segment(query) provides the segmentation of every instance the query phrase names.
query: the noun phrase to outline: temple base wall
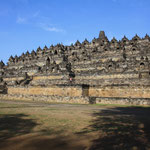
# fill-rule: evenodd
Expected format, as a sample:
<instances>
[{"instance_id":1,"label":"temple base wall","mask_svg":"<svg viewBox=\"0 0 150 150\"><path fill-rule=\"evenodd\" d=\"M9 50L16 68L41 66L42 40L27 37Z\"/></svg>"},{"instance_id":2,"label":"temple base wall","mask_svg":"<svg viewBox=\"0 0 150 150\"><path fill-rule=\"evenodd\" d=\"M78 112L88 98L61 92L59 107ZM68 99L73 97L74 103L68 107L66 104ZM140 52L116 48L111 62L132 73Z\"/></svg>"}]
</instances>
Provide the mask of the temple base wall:
<instances>
[{"instance_id":1,"label":"temple base wall","mask_svg":"<svg viewBox=\"0 0 150 150\"><path fill-rule=\"evenodd\" d=\"M150 105L150 87L136 87L124 86L119 86L95 87L90 87L87 85L75 86L71 85L73 86L60 86L40 87L8 87L7 92L7 94L0 94L0 99L19 100L25 100L53 102L71 103L92 104L111 104L132 105Z\"/></svg>"},{"instance_id":2,"label":"temple base wall","mask_svg":"<svg viewBox=\"0 0 150 150\"><path fill-rule=\"evenodd\" d=\"M101 104L113 104L117 105L115 104L120 105L138 105L143 106L150 105L150 98L121 98L115 97L117 98L111 97L112 98L108 97L100 97L94 98L96 97L92 97L89 99L90 103Z\"/></svg>"},{"instance_id":3,"label":"temple base wall","mask_svg":"<svg viewBox=\"0 0 150 150\"><path fill-rule=\"evenodd\" d=\"M122 98L150 98L150 86L138 86L134 87L130 86L108 86L104 87L93 87L89 88L89 96L92 97L107 97L111 98L115 97Z\"/></svg>"},{"instance_id":4,"label":"temple base wall","mask_svg":"<svg viewBox=\"0 0 150 150\"><path fill-rule=\"evenodd\" d=\"M40 96L54 96L71 97L78 97L82 96L82 87L78 86L69 86L71 87L65 86L60 86L62 87L56 86L52 86L48 87L8 87L8 94L13 95L29 95L33 96L31 95Z\"/></svg>"},{"instance_id":5,"label":"temple base wall","mask_svg":"<svg viewBox=\"0 0 150 150\"><path fill-rule=\"evenodd\" d=\"M36 102L40 101L41 102L56 103L67 103L82 104L89 104L89 98L87 97L70 97L54 96L47 96L37 95L39 96L35 95L15 95L7 94L5 95L0 95L0 99L3 100L11 100L26 101L32 101Z\"/></svg>"}]
</instances>

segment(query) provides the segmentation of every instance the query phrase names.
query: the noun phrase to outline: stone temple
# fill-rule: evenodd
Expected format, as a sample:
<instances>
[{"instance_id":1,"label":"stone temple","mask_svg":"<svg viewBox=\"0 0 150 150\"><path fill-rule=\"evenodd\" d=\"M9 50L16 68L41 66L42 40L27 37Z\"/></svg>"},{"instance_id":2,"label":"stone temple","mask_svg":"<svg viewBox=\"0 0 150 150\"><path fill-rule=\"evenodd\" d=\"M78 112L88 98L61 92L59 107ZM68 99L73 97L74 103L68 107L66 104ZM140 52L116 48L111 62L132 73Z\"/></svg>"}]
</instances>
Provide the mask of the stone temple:
<instances>
[{"instance_id":1,"label":"stone temple","mask_svg":"<svg viewBox=\"0 0 150 150\"><path fill-rule=\"evenodd\" d=\"M40 47L35 51L33 50L30 54L28 51L20 56L11 56L6 66L1 60L0 65L0 98L3 99L30 100L39 101L39 100L51 102L80 103L89 104L87 103L122 104L145 105L150 105L150 38L147 34L143 39L136 35L130 40L125 36L118 42L114 37L110 42L103 31L101 31L98 38L94 38L90 43L86 38L81 44L78 40L76 43L69 46L65 46L61 44L52 45L48 48L46 45L42 50Z\"/></svg>"}]
</instances>

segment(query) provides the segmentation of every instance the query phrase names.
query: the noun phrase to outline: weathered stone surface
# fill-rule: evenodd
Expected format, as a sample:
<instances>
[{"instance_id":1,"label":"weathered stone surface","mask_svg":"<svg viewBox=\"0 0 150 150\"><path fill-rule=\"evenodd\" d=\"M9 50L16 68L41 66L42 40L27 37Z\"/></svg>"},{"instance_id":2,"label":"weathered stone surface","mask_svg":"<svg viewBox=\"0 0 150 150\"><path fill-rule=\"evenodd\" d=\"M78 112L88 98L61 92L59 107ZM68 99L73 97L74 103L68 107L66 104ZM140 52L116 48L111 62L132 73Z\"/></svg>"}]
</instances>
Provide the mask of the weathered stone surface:
<instances>
[{"instance_id":1,"label":"weathered stone surface","mask_svg":"<svg viewBox=\"0 0 150 150\"><path fill-rule=\"evenodd\" d=\"M118 104L121 105L119 104L124 105L150 105L150 98L146 99L142 98L93 98L93 103L96 102L94 103L101 104Z\"/></svg>"},{"instance_id":2,"label":"weathered stone surface","mask_svg":"<svg viewBox=\"0 0 150 150\"><path fill-rule=\"evenodd\" d=\"M8 97L12 96L16 98L25 97L33 99L44 99L48 98L52 102L55 96L55 100L66 102L75 102L85 103L84 100L91 102L92 99L99 103L113 103L130 104L145 105L145 104L149 105L149 101L146 100L150 98L150 38L147 34L143 39L136 35L130 40L124 36L121 41L117 41L114 37L110 42L103 31L101 31L98 38L94 38L90 43L86 38L81 44L78 40L74 45L66 46L61 44L53 45L49 48L46 45L42 50L40 47L35 51L23 53L21 56L11 56L6 66L1 60L0 65L0 93L3 93L2 97ZM77 99L80 97L79 102ZM7 96L3 94L7 94Z\"/></svg>"},{"instance_id":3,"label":"weathered stone surface","mask_svg":"<svg viewBox=\"0 0 150 150\"><path fill-rule=\"evenodd\" d=\"M0 99L5 100L17 100L21 101L25 100L26 101L41 101L53 103L74 103L85 104L89 104L89 98L87 97L81 97L83 96L77 97L72 97L66 96L68 97L60 96L48 96L40 95L42 96L32 95L25 95L17 94L19 95L15 94L9 94L5 95L0 95Z\"/></svg>"}]
</instances>

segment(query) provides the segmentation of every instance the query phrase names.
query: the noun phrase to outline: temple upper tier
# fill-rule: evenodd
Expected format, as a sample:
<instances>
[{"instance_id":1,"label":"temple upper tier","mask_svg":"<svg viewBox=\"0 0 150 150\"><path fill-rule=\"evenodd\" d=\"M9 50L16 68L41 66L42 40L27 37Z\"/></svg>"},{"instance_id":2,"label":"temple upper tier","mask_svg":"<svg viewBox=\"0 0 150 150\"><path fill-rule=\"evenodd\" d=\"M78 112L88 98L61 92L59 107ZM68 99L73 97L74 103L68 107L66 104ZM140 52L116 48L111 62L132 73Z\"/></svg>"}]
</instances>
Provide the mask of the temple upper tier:
<instances>
[{"instance_id":1,"label":"temple upper tier","mask_svg":"<svg viewBox=\"0 0 150 150\"><path fill-rule=\"evenodd\" d=\"M1 78L24 77L25 74L31 77L38 76L46 76L50 75L59 76L67 76L69 79L72 75L77 84L79 81L84 83L88 82L84 79L82 79L83 76L88 76L86 75L92 76L96 75L100 76L105 75L114 75L118 74L122 76L126 74L130 74L132 76L136 76L136 75L140 78L148 78L150 73L150 37L146 34L144 38L140 38L137 34L130 40L125 36L119 41L114 37L110 42L104 32L105 31L100 31L98 38L94 38L90 43L86 38L82 43L78 41L68 46L62 44L58 44L54 46L52 45L48 48L46 45L44 48L38 47L36 51L34 50L31 52L28 51L20 56L10 56L10 57L6 66L1 60L0 65L0 74ZM93 79L91 79L91 84L100 84ZM63 83L63 79L58 82ZM79 79L81 78L80 80L76 80L78 76ZM117 84L121 84L119 80ZM33 84L35 83L29 82Z\"/></svg>"}]
</instances>

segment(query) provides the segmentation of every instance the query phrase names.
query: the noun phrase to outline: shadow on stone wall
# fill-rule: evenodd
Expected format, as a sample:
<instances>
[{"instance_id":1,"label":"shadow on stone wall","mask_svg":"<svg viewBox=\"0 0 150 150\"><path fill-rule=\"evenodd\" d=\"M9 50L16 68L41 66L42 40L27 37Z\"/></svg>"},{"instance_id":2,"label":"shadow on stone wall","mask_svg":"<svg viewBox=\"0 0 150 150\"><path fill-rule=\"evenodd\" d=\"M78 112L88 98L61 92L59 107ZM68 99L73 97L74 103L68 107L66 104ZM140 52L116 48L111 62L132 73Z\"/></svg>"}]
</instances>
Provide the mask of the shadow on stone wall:
<instances>
[{"instance_id":1,"label":"shadow on stone wall","mask_svg":"<svg viewBox=\"0 0 150 150\"><path fill-rule=\"evenodd\" d=\"M90 146L90 150L100 150L98 149L105 150L134 150L143 150L150 149L150 117L149 119L150 113L150 108L138 107L125 107L127 108L117 107L119 108L114 108L107 110L101 110L100 112L96 113L93 114L94 119L91 121L91 125L84 129L83 130L82 132L78 133L79 134L86 134L91 132L95 132L99 134L99 138L91 142L93 143L91 147Z\"/></svg>"},{"instance_id":2,"label":"shadow on stone wall","mask_svg":"<svg viewBox=\"0 0 150 150\"><path fill-rule=\"evenodd\" d=\"M8 89L6 85L0 85L0 94L7 94L8 93Z\"/></svg>"},{"instance_id":3,"label":"shadow on stone wall","mask_svg":"<svg viewBox=\"0 0 150 150\"><path fill-rule=\"evenodd\" d=\"M89 97L89 104L96 104L96 97Z\"/></svg>"}]
</instances>

